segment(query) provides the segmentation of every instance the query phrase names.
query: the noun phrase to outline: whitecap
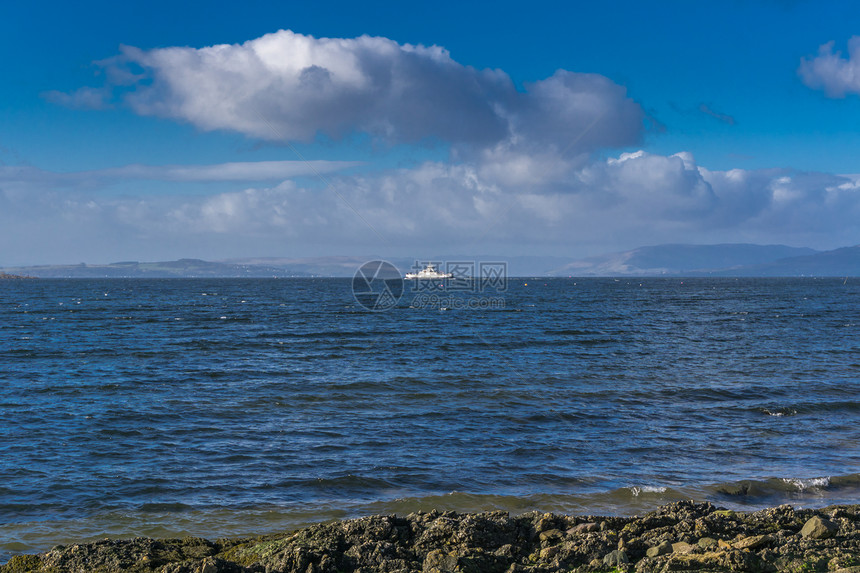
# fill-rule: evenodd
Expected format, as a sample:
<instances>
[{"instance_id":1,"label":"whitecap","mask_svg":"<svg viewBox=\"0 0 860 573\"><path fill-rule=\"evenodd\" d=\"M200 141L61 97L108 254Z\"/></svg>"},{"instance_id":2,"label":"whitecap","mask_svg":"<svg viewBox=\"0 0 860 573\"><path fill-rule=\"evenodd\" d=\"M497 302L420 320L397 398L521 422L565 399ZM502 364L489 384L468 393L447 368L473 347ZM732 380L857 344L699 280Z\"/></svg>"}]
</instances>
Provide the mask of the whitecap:
<instances>
[{"instance_id":1,"label":"whitecap","mask_svg":"<svg viewBox=\"0 0 860 573\"><path fill-rule=\"evenodd\" d=\"M793 486L798 490L802 492L811 489L819 489L828 487L830 484L830 477L820 477L816 478L809 478L805 479L799 478L782 478L782 481Z\"/></svg>"},{"instance_id":2,"label":"whitecap","mask_svg":"<svg viewBox=\"0 0 860 573\"><path fill-rule=\"evenodd\" d=\"M784 407L772 410L765 408L761 409L763 413L771 416L778 417L789 416L797 414L797 409Z\"/></svg>"},{"instance_id":3,"label":"whitecap","mask_svg":"<svg viewBox=\"0 0 860 573\"><path fill-rule=\"evenodd\" d=\"M667 491L667 487L663 486L650 486L646 485L644 486L633 486L629 487L633 497L638 497L640 493L664 493Z\"/></svg>"}]
</instances>

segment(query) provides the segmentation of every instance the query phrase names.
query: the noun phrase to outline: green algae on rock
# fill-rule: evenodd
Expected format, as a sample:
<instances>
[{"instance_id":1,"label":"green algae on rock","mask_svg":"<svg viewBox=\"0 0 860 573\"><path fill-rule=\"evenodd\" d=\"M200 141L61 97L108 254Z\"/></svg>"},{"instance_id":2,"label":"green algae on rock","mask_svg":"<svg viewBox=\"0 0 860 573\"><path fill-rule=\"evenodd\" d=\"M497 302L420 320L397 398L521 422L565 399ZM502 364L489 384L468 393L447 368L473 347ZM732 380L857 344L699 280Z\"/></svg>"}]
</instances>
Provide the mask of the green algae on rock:
<instances>
[{"instance_id":1,"label":"green algae on rock","mask_svg":"<svg viewBox=\"0 0 860 573\"><path fill-rule=\"evenodd\" d=\"M399 516L375 516L317 525L291 533L254 538L211 541L195 538L178 540L130 539L57 547L43 554L16 556L0 569L0 573L126 572L189 573L518 573L617 571L642 573L670 571L722 572L819 571L860 572L860 505L836 506L818 510L795 510L790 505L749 513L725 512L708 503L676 502L639 517L578 517L535 512L513 517L502 511L471 514L432 511Z\"/></svg>"}]
</instances>

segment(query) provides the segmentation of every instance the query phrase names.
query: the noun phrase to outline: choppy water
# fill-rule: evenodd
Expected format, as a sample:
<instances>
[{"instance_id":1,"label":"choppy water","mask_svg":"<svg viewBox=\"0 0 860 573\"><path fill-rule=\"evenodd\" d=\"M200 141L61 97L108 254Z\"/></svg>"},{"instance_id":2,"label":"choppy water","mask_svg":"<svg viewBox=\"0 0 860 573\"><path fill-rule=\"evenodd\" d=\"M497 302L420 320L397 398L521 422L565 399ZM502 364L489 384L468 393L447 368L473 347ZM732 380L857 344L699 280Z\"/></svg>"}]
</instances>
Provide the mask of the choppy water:
<instances>
[{"instance_id":1,"label":"choppy water","mask_svg":"<svg viewBox=\"0 0 860 573\"><path fill-rule=\"evenodd\" d=\"M278 530L327 519L432 508L632 514L680 498L708 499L727 507L753 508L786 502L805 507L860 500L860 281L853 279L526 279L510 281L501 308L411 308L409 292L393 310L371 313L356 304L349 279L109 280L0 281L0 563L13 553L43 550L56 543L110 536L195 534L211 537Z\"/></svg>"}]
</instances>

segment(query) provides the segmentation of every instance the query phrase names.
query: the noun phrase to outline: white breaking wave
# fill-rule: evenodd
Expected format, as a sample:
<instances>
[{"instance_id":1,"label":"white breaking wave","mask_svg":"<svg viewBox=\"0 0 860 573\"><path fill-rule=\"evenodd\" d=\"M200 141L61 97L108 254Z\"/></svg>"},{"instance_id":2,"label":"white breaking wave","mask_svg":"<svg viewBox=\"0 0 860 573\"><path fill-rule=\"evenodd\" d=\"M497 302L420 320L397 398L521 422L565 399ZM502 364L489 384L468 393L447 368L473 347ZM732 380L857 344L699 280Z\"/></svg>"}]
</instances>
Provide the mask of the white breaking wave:
<instances>
[{"instance_id":1,"label":"white breaking wave","mask_svg":"<svg viewBox=\"0 0 860 573\"><path fill-rule=\"evenodd\" d=\"M667 487L663 486L633 486L629 488L631 492L634 497L638 497L640 493L663 493L667 491Z\"/></svg>"},{"instance_id":2,"label":"white breaking wave","mask_svg":"<svg viewBox=\"0 0 860 573\"><path fill-rule=\"evenodd\" d=\"M763 413L772 416L780 417L788 415L793 415L797 414L797 410L793 408L781 408L773 411L766 409L763 410Z\"/></svg>"},{"instance_id":3,"label":"white breaking wave","mask_svg":"<svg viewBox=\"0 0 860 573\"><path fill-rule=\"evenodd\" d=\"M821 477L817 478L809 478L805 479L797 478L782 478L782 481L795 487L797 490L802 492L811 489L819 489L828 487L830 484L830 477Z\"/></svg>"}]
</instances>

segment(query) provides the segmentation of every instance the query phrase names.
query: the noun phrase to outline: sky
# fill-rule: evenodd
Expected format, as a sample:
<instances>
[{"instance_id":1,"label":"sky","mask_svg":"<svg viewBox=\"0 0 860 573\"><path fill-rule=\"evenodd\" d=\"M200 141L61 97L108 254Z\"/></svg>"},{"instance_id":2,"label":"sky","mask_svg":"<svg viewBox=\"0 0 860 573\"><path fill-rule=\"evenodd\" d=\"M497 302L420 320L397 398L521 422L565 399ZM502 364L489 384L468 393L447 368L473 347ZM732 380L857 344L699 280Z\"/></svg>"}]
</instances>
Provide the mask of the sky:
<instances>
[{"instance_id":1,"label":"sky","mask_svg":"<svg viewBox=\"0 0 860 573\"><path fill-rule=\"evenodd\" d=\"M0 266L205 258L356 256L398 257L543 255L575 258L663 243L758 243L831 249L860 242L860 3L775 0L566 2L260 2L149 2L108 1L3 3L0 15Z\"/></svg>"}]
</instances>

